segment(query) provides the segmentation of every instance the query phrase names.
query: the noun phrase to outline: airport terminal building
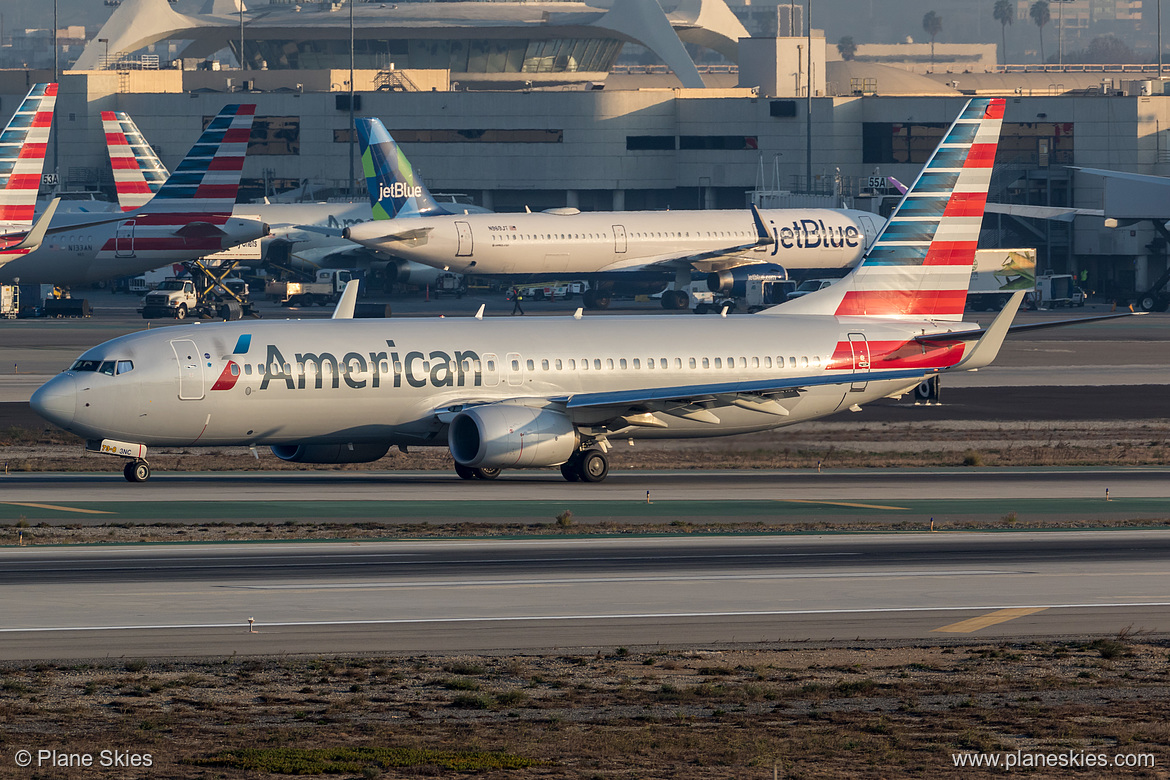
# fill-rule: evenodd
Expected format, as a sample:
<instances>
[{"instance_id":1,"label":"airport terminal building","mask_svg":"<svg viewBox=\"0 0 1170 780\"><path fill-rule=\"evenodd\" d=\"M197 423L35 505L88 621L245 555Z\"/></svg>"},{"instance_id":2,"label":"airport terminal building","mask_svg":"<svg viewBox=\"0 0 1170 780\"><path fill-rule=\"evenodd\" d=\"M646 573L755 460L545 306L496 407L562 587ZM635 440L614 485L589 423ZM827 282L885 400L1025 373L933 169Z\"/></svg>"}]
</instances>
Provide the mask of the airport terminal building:
<instances>
[{"instance_id":1,"label":"airport terminal building","mask_svg":"<svg viewBox=\"0 0 1170 780\"><path fill-rule=\"evenodd\" d=\"M1060 72L914 73L888 66L830 60L823 37L813 37L812 100L807 95L805 38L741 38L730 51L740 66L702 74L676 57L674 73L607 73L615 49L637 39L675 57L673 45L662 43L664 29L692 42L725 49L735 28L705 0L683 20L675 14L640 22L648 32L635 37L601 21L621 4L574 17L546 13L521 48L510 20L477 20L479 41L500 30L505 61L513 51L522 77L534 39L566 56L554 79L504 84L503 72L480 79L452 69L449 42L447 67L401 67L355 57L353 113L381 118L432 190L463 193L499 212L572 206L583 210L745 207L752 191L811 192L864 207L890 192L888 176L910 184L969 94L1009 97L990 199L994 202L1101 210L1104 183L1072 165L1170 176L1170 99L1151 73ZM245 190L254 197L304 186L317 197L347 192L352 148L348 70L335 56L303 69L311 29L290 30L287 25L250 44L245 26L244 59L267 67L241 70L182 58L156 64L133 51L63 74L58 105L58 173L67 189L112 188L99 111L128 111L168 166L175 166L210 117L228 102L256 102L257 120L244 170ZM1087 274L1088 287L1107 296L1144 289L1166 269L1166 244L1146 221L1106 229L1104 217L1069 215L1055 221L991 214L984 222L986 246L1038 246L1041 270ZM0 71L0 115L13 111L28 84L52 75L41 72ZM162 48L169 37L192 34L187 28L125 38ZM304 38L288 67L274 67L271 50ZM342 4L312 13L282 9L286 16L347 15ZM809 202L780 193L768 205ZM147 7L155 0L128 0L117 13L136 3ZM221 24L231 15L215 0Z\"/></svg>"}]
</instances>

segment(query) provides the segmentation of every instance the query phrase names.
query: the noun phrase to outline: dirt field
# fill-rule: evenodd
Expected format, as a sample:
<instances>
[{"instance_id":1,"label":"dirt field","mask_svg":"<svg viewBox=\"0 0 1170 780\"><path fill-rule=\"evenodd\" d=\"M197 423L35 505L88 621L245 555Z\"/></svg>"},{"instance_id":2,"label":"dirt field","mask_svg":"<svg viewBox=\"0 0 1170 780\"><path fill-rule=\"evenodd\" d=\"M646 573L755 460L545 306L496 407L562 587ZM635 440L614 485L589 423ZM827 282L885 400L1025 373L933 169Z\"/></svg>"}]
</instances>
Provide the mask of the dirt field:
<instances>
[{"instance_id":1,"label":"dirt field","mask_svg":"<svg viewBox=\"0 0 1170 780\"><path fill-rule=\"evenodd\" d=\"M961 753L1099 754L1147 763L1145 768L1031 770L1027 777L1170 777L1170 685L1169 644L1127 630L1110 639L1000 644L961 642L917 648L872 646L713 648L613 648L582 655L254 659L234 657L205 662L117 660L65 666L48 663L4 668L0 697L2 777L82 777L77 769L14 770L12 757L21 749L92 755L96 764L103 750L150 756L150 768L121 768L104 775L126 777L269 778L287 776L390 778L473 776L488 778L772 778L783 778L1002 777L1004 770L955 769L952 756Z\"/></svg>"}]
</instances>

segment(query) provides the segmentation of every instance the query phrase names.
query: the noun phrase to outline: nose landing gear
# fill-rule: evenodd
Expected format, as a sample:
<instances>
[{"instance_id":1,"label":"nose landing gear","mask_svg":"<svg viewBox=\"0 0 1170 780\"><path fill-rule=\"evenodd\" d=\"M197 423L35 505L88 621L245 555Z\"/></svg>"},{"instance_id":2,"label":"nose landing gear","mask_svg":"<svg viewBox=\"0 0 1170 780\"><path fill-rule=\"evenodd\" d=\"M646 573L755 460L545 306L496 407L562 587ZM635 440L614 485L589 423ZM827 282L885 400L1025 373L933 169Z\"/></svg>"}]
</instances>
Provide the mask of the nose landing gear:
<instances>
[{"instance_id":1,"label":"nose landing gear","mask_svg":"<svg viewBox=\"0 0 1170 780\"><path fill-rule=\"evenodd\" d=\"M145 460L137 459L126 463L123 470L125 479L130 482L144 482L149 479L151 472L149 465Z\"/></svg>"}]
</instances>

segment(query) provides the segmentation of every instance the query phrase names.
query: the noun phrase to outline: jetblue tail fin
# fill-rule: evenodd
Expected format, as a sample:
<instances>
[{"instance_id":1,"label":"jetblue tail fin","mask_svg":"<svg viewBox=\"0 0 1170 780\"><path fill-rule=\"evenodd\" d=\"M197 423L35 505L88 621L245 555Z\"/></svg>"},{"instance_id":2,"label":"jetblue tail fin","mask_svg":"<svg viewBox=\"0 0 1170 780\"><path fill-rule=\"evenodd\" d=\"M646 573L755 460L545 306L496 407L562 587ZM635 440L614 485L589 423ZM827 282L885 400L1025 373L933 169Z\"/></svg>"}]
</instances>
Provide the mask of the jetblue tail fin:
<instances>
[{"instance_id":1,"label":"jetblue tail fin","mask_svg":"<svg viewBox=\"0 0 1170 780\"><path fill-rule=\"evenodd\" d=\"M437 204L381 121L377 119L359 118L355 122L361 147L361 159L375 219L443 214L448 212Z\"/></svg>"},{"instance_id":2,"label":"jetblue tail fin","mask_svg":"<svg viewBox=\"0 0 1170 780\"><path fill-rule=\"evenodd\" d=\"M118 202L123 211L131 211L147 203L169 177L169 173L152 148L145 140L136 125L126 112L103 111L101 114L108 152L113 172Z\"/></svg>"},{"instance_id":3,"label":"jetblue tail fin","mask_svg":"<svg viewBox=\"0 0 1170 780\"><path fill-rule=\"evenodd\" d=\"M210 123L188 154L145 207L152 213L185 212L204 214L230 215L236 200L256 106L252 104L225 106Z\"/></svg>"},{"instance_id":4,"label":"jetblue tail fin","mask_svg":"<svg viewBox=\"0 0 1170 780\"><path fill-rule=\"evenodd\" d=\"M29 230L32 226L36 199L41 183L48 138L51 129L58 87L57 83L41 83L33 86L0 136L0 226L8 230Z\"/></svg>"},{"instance_id":5,"label":"jetblue tail fin","mask_svg":"<svg viewBox=\"0 0 1170 780\"><path fill-rule=\"evenodd\" d=\"M857 268L840 281L827 288L767 310L779 314L825 314L961 321L1005 107L1004 98L972 99L955 120Z\"/></svg>"}]
</instances>

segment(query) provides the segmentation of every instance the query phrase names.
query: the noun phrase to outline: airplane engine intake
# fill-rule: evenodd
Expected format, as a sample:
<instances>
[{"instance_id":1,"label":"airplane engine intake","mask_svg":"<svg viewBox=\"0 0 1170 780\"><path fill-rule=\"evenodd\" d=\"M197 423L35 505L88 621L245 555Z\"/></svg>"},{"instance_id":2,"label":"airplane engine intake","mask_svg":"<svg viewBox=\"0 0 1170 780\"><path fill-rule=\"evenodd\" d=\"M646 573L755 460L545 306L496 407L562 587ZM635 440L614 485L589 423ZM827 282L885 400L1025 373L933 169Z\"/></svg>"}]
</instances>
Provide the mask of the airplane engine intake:
<instances>
[{"instance_id":1,"label":"airplane engine intake","mask_svg":"<svg viewBox=\"0 0 1170 780\"><path fill-rule=\"evenodd\" d=\"M535 468L559 465L567 461L577 449L579 439L568 415L552 410L509 404L492 404L467 409L455 416L449 427L449 448L456 462L469 468Z\"/></svg>"},{"instance_id":2,"label":"airplane engine intake","mask_svg":"<svg viewBox=\"0 0 1170 780\"><path fill-rule=\"evenodd\" d=\"M282 460L297 463L333 464L373 462L382 458L389 449L389 444L375 443L357 443L355 444L319 444L277 445L271 447L272 453Z\"/></svg>"},{"instance_id":3,"label":"airplane engine intake","mask_svg":"<svg viewBox=\"0 0 1170 780\"><path fill-rule=\"evenodd\" d=\"M785 269L781 266L769 263L762 263L736 267L736 268L709 273L707 277L707 285L710 292L721 293L737 297L746 297L746 286L749 281L769 282L774 281L783 281L789 278Z\"/></svg>"}]
</instances>

